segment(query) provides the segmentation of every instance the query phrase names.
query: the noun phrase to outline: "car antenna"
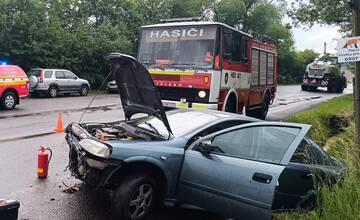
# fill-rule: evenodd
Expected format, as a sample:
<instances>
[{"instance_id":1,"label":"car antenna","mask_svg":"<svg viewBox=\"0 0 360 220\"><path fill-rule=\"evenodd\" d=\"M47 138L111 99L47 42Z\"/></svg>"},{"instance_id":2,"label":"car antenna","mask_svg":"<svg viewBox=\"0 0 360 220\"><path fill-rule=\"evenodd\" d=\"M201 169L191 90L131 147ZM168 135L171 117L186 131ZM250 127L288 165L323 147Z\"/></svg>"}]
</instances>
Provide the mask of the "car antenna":
<instances>
[{"instance_id":1,"label":"car antenna","mask_svg":"<svg viewBox=\"0 0 360 220\"><path fill-rule=\"evenodd\" d=\"M93 97L90 102L86 108L83 112L79 120L79 123L81 123L83 117L89 108L96 97L97 97L98 93L96 93ZM97 92L99 92L102 87L112 73L112 71L109 72L109 73L102 82L100 86L96 91Z\"/></svg>"}]
</instances>

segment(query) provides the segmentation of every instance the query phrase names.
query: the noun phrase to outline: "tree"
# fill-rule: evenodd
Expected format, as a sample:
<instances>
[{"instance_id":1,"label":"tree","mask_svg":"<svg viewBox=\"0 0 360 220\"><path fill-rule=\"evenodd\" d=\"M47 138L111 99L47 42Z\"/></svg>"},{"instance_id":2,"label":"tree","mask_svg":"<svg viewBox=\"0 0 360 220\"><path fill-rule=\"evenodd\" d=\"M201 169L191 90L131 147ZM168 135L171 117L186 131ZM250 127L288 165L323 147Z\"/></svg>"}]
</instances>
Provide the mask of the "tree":
<instances>
[{"instance_id":1,"label":"tree","mask_svg":"<svg viewBox=\"0 0 360 220\"><path fill-rule=\"evenodd\" d=\"M294 20L295 25L303 24L310 27L317 23L329 25L336 25L340 26L342 31L346 32L351 30L351 10L348 3L350 1L346 0L297 0L291 4L291 8L287 14Z\"/></svg>"}]
</instances>

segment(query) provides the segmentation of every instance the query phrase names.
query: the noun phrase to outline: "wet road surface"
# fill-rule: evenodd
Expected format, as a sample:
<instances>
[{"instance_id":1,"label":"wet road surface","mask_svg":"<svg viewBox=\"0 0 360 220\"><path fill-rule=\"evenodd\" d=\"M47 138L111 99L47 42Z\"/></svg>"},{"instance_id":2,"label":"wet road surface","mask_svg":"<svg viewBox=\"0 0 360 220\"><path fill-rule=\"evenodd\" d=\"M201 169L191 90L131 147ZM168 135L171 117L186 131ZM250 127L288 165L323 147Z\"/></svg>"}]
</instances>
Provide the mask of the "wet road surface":
<instances>
[{"instance_id":1,"label":"wet road surface","mask_svg":"<svg viewBox=\"0 0 360 220\"><path fill-rule=\"evenodd\" d=\"M82 97L74 96L54 99L44 98L30 98L22 100L21 105L14 111L0 111L0 198L16 199L20 201L19 219L110 219L110 206L111 196L93 192L71 176L69 171L64 171L67 165L67 158L68 148L64 140L64 134L58 134L42 135L53 131L56 123L57 112L62 111L65 125L73 121L78 121L84 109L93 97ZM300 91L300 86L279 86L276 100L270 110L268 120L282 120L294 113L321 103L338 95L320 91L316 93ZM121 109L119 95L103 95L96 98L93 103L92 107L84 117L82 121L112 121L122 119L123 115ZM162 208L152 215L151 219L158 220L175 220L179 219L198 220L225 219L210 213L196 210L172 208ZM38 179L36 175L37 158L36 153L40 145L53 148L54 155L50 164L49 177L45 179ZM64 183L69 186L75 185L80 187L80 191L72 194L62 192L65 188ZM351 88L347 89L346 93L351 93Z\"/></svg>"}]
</instances>

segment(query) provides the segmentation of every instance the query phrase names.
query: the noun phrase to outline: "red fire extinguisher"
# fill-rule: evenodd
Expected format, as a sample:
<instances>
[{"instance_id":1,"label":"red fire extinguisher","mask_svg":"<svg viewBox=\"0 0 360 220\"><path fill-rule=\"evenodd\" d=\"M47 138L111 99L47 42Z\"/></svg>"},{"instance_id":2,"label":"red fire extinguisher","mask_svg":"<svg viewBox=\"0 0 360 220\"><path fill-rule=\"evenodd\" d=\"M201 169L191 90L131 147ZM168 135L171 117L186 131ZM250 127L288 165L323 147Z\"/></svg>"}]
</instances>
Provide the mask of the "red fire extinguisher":
<instances>
[{"instance_id":1,"label":"red fire extinguisher","mask_svg":"<svg viewBox=\"0 0 360 220\"><path fill-rule=\"evenodd\" d=\"M39 178L46 178L48 175L48 166L52 157L52 150L49 148L45 148L41 146L39 150L37 152L38 160L38 164L37 173ZM50 156L49 158L49 153L47 152L50 152Z\"/></svg>"}]
</instances>

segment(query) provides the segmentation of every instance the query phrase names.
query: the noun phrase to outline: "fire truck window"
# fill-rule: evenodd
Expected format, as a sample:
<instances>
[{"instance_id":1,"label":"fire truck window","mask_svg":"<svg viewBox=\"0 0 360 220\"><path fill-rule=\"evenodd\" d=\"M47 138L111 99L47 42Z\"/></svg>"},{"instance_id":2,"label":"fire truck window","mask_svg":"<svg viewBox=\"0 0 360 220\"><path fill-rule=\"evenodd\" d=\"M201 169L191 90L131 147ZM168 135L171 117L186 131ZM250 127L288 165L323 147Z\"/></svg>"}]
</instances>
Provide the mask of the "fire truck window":
<instances>
[{"instance_id":1,"label":"fire truck window","mask_svg":"<svg viewBox=\"0 0 360 220\"><path fill-rule=\"evenodd\" d=\"M236 32L234 32L233 35L233 40L232 57L232 61L240 62L241 60L241 37L240 33Z\"/></svg>"},{"instance_id":2,"label":"fire truck window","mask_svg":"<svg viewBox=\"0 0 360 220\"><path fill-rule=\"evenodd\" d=\"M259 83L259 50L253 49L252 52L252 74L251 79L252 85L258 85Z\"/></svg>"},{"instance_id":3,"label":"fire truck window","mask_svg":"<svg viewBox=\"0 0 360 220\"><path fill-rule=\"evenodd\" d=\"M170 50L171 52L170 44L169 42L165 42L160 45L159 44L158 51L156 53L157 57L156 55L156 60L171 60L171 55Z\"/></svg>"},{"instance_id":4,"label":"fire truck window","mask_svg":"<svg viewBox=\"0 0 360 220\"><path fill-rule=\"evenodd\" d=\"M248 63L248 40L247 38L243 38L241 42L242 44L241 49L242 47L242 62L244 63Z\"/></svg>"},{"instance_id":5,"label":"fire truck window","mask_svg":"<svg viewBox=\"0 0 360 220\"><path fill-rule=\"evenodd\" d=\"M265 85L266 83L267 75L266 77L267 69L267 53L262 51L260 53L260 85Z\"/></svg>"},{"instance_id":6,"label":"fire truck window","mask_svg":"<svg viewBox=\"0 0 360 220\"><path fill-rule=\"evenodd\" d=\"M231 60L232 48L232 33L230 32L225 32L224 35L224 59L229 60Z\"/></svg>"},{"instance_id":7,"label":"fire truck window","mask_svg":"<svg viewBox=\"0 0 360 220\"><path fill-rule=\"evenodd\" d=\"M268 73L267 80L268 84L273 84L274 82L274 54L272 54L268 53Z\"/></svg>"},{"instance_id":8,"label":"fire truck window","mask_svg":"<svg viewBox=\"0 0 360 220\"><path fill-rule=\"evenodd\" d=\"M212 68L213 66L215 41L217 27L207 27L201 26L197 27L193 27L185 27L181 28L177 27L167 27L156 29L147 29L143 30L139 51L139 61L148 67L154 65L161 65L181 66L181 68L189 66L200 68Z\"/></svg>"}]
</instances>

